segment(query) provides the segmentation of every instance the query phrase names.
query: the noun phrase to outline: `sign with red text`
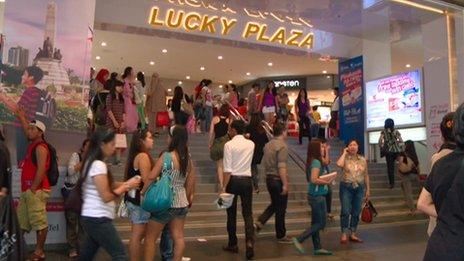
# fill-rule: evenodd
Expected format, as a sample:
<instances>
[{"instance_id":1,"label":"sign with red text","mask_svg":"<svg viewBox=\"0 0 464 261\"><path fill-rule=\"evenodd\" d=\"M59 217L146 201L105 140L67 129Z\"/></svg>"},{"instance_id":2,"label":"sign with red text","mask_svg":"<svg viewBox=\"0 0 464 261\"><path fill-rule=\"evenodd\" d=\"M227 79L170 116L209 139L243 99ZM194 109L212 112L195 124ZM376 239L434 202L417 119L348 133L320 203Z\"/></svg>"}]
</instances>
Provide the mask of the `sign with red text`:
<instances>
[{"instance_id":1,"label":"sign with red text","mask_svg":"<svg viewBox=\"0 0 464 261\"><path fill-rule=\"evenodd\" d=\"M393 119L397 127L419 126L424 124L424 118L422 96L423 87L422 86L422 74L420 69L411 71L375 80L366 83L366 129L380 129L384 127L384 123L387 118Z\"/></svg>"}]
</instances>

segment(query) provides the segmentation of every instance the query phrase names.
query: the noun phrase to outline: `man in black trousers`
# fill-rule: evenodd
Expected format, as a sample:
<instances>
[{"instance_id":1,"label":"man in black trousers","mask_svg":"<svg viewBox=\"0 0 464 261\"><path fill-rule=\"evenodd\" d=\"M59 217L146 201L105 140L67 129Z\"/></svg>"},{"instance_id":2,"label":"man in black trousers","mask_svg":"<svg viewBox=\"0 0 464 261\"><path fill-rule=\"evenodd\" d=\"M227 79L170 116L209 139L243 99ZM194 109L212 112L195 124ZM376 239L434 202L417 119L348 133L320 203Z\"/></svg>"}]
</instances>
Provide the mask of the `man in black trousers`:
<instances>
[{"instance_id":1,"label":"man in black trousers","mask_svg":"<svg viewBox=\"0 0 464 261\"><path fill-rule=\"evenodd\" d=\"M252 202L253 188L251 170L251 166L254 148L254 143L243 136L245 132L245 123L240 120L234 120L231 124L229 134L232 139L224 145L224 187L226 192L235 195L232 206L227 209L227 227L229 239L228 245L223 247L223 250L235 253L238 253L236 230L237 202L237 198L240 197L242 208L242 214L244 218L246 235L246 259L252 259L254 255L254 232L252 212Z\"/></svg>"}]
</instances>

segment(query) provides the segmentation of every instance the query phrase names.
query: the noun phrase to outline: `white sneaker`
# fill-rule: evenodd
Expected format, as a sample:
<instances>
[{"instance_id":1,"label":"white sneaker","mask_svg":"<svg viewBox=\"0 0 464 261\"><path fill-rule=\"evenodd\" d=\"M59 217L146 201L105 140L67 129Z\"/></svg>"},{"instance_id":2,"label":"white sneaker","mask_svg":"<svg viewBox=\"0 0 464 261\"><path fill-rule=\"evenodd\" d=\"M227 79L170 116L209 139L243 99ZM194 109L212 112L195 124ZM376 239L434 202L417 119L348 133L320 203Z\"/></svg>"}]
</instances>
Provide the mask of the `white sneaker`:
<instances>
[{"instance_id":1,"label":"white sneaker","mask_svg":"<svg viewBox=\"0 0 464 261\"><path fill-rule=\"evenodd\" d=\"M189 257L182 257L182 261L189 261L192 259Z\"/></svg>"}]
</instances>

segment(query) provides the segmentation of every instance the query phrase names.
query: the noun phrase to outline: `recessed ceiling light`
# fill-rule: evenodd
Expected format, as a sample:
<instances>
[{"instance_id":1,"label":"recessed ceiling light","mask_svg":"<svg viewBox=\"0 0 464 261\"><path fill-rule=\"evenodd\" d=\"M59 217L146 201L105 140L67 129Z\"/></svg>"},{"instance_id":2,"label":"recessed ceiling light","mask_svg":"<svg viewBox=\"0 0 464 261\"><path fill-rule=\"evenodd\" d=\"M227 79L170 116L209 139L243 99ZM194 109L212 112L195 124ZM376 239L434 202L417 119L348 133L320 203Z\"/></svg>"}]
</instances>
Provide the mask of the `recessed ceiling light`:
<instances>
[{"instance_id":1,"label":"recessed ceiling light","mask_svg":"<svg viewBox=\"0 0 464 261\"><path fill-rule=\"evenodd\" d=\"M231 80L229 80L228 83L231 84L234 82Z\"/></svg>"},{"instance_id":2,"label":"recessed ceiling light","mask_svg":"<svg viewBox=\"0 0 464 261\"><path fill-rule=\"evenodd\" d=\"M107 43L105 42L101 42L101 46L105 47L106 45L107 47Z\"/></svg>"},{"instance_id":3,"label":"recessed ceiling light","mask_svg":"<svg viewBox=\"0 0 464 261\"><path fill-rule=\"evenodd\" d=\"M273 66L273 64L274 63L270 62L269 61L268 66Z\"/></svg>"},{"instance_id":4,"label":"recessed ceiling light","mask_svg":"<svg viewBox=\"0 0 464 261\"><path fill-rule=\"evenodd\" d=\"M223 85L219 85L219 88L223 88Z\"/></svg>"},{"instance_id":5,"label":"recessed ceiling light","mask_svg":"<svg viewBox=\"0 0 464 261\"><path fill-rule=\"evenodd\" d=\"M218 58L217 56L218 60L222 60L223 58L223 56L218 56Z\"/></svg>"},{"instance_id":6,"label":"recessed ceiling light","mask_svg":"<svg viewBox=\"0 0 464 261\"><path fill-rule=\"evenodd\" d=\"M406 64L406 68L410 68L412 66L410 64Z\"/></svg>"},{"instance_id":7,"label":"recessed ceiling light","mask_svg":"<svg viewBox=\"0 0 464 261\"><path fill-rule=\"evenodd\" d=\"M246 75L249 76L252 74L249 72L247 72Z\"/></svg>"},{"instance_id":8,"label":"recessed ceiling light","mask_svg":"<svg viewBox=\"0 0 464 261\"><path fill-rule=\"evenodd\" d=\"M99 56L94 57L97 59L95 60L100 60L102 58Z\"/></svg>"},{"instance_id":9,"label":"recessed ceiling light","mask_svg":"<svg viewBox=\"0 0 464 261\"><path fill-rule=\"evenodd\" d=\"M327 74L327 71L325 70L322 71L323 74Z\"/></svg>"},{"instance_id":10,"label":"recessed ceiling light","mask_svg":"<svg viewBox=\"0 0 464 261\"><path fill-rule=\"evenodd\" d=\"M184 82L180 81L178 83L179 85L183 85L181 84Z\"/></svg>"},{"instance_id":11,"label":"recessed ceiling light","mask_svg":"<svg viewBox=\"0 0 464 261\"><path fill-rule=\"evenodd\" d=\"M204 71L205 69L206 68L202 66L201 65L200 70Z\"/></svg>"},{"instance_id":12,"label":"recessed ceiling light","mask_svg":"<svg viewBox=\"0 0 464 261\"><path fill-rule=\"evenodd\" d=\"M155 62L154 61L150 61L150 65L153 65L151 66L155 65Z\"/></svg>"},{"instance_id":13,"label":"recessed ceiling light","mask_svg":"<svg viewBox=\"0 0 464 261\"><path fill-rule=\"evenodd\" d=\"M162 52L163 53L167 53L168 52L167 49L163 49Z\"/></svg>"},{"instance_id":14,"label":"recessed ceiling light","mask_svg":"<svg viewBox=\"0 0 464 261\"><path fill-rule=\"evenodd\" d=\"M330 79L331 77L332 76L327 76L327 79Z\"/></svg>"},{"instance_id":15,"label":"recessed ceiling light","mask_svg":"<svg viewBox=\"0 0 464 261\"><path fill-rule=\"evenodd\" d=\"M168 92L171 92L173 90L171 89L167 89Z\"/></svg>"}]
</instances>

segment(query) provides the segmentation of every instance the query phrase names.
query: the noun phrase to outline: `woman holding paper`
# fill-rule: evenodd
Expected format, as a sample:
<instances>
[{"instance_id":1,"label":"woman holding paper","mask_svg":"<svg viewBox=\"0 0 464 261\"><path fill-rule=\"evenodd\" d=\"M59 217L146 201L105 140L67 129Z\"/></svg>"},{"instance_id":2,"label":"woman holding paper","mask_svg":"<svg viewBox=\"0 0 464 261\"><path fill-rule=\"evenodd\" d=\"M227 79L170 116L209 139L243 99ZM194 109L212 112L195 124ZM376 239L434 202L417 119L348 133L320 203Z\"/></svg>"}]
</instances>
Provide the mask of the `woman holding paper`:
<instances>
[{"instance_id":1,"label":"woman holding paper","mask_svg":"<svg viewBox=\"0 0 464 261\"><path fill-rule=\"evenodd\" d=\"M312 237L313 244L313 255L332 255L332 252L322 248L319 235L319 231L325 228L326 222L326 196L328 189L328 185L331 184L336 177L336 173L329 174L323 177L322 150L322 145L319 140L313 139L308 146L307 163L307 180L309 181L308 192L308 200L311 207L312 225L301 234L293 239L293 243L298 251L303 254L306 252L302 244L307 238Z\"/></svg>"},{"instance_id":2,"label":"woman holding paper","mask_svg":"<svg viewBox=\"0 0 464 261\"><path fill-rule=\"evenodd\" d=\"M343 169L342 181L340 183L341 219L341 227L342 233L340 241L343 245L349 241L357 243L362 243L363 241L355 235L359 221L363 201L363 197L368 200L370 193L370 185L367 167L367 162L365 158L358 154L359 143L355 140L349 142L342 155L337 162L337 166Z\"/></svg>"}]
</instances>

